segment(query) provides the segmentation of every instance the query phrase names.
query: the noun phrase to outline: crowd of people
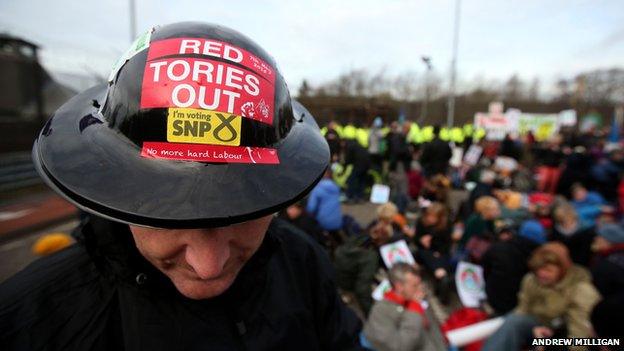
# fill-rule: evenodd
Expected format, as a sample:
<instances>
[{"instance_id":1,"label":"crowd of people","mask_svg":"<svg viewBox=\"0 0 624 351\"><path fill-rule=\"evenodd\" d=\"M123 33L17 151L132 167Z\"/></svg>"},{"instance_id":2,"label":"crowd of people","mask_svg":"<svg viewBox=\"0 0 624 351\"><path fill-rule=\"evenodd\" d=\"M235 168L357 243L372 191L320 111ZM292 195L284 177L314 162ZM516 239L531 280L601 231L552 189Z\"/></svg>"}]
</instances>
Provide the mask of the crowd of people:
<instances>
[{"instance_id":1,"label":"crowd of people","mask_svg":"<svg viewBox=\"0 0 624 351\"><path fill-rule=\"evenodd\" d=\"M553 337L622 337L622 331L609 320L617 320L624 305L624 227L620 221L624 206L624 152L619 144L608 140L606 130L593 130L581 133L570 127L538 140L531 131L521 136L509 134L501 141L491 141L482 133L462 134L461 138L433 125L426 139L414 137L414 125L394 121L386 128L379 116L365 133L349 132L332 121L322 130L330 146L333 165L306 201L292 206L305 210L285 210L282 216L311 234L328 250L336 271L338 284L344 296L350 296L366 325L362 338L372 348L378 350L423 350L432 348L429 332L414 333L414 329L437 328L436 323L429 320L418 302L425 299L420 285L429 284L439 301L448 306L454 291L454 271L458 262L466 261L483 267L486 296L481 309L491 316L504 316L504 324L483 343L483 350L521 350L532 338ZM390 186L390 201L378 207L375 220L370 223L358 223L351 217L340 212L340 204L366 202L372 184L384 183ZM387 267L380 256L379 247L400 240L407 241L418 266ZM370 294L384 276L389 276L392 288L377 304ZM464 156L459 163L450 161L458 151ZM395 313L412 317L399 320Z\"/></svg>"}]
</instances>

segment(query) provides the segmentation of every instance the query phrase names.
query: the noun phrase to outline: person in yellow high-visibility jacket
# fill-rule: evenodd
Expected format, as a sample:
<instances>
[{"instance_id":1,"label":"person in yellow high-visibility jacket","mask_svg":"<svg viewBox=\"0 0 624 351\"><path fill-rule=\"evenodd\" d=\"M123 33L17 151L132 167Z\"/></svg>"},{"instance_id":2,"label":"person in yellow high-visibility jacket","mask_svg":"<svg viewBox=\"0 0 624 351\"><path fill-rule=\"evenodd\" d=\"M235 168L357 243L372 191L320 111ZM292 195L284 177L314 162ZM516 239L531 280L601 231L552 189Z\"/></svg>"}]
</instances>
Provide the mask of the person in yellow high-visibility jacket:
<instances>
[{"instance_id":1,"label":"person in yellow high-visibility jacket","mask_svg":"<svg viewBox=\"0 0 624 351\"><path fill-rule=\"evenodd\" d=\"M409 143L416 144L420 144L424 141L422 141L421 130L417 123L413 122L415 123L412 123L408 132L407 139Z\"/></svg>"},{"instance_id":2,"label":"person in yellow high-visibility jacket","mask_svg":"<svg viewBox=\"0 0 624 351\"><path fill-rule=\"evenodd\" d=\"M357 132L357 128L352 124L348 124L342 128L342 138L347 140L351 140L356 139Z\"/></svg>"},{"instance_id":3,"label":"person in yellow high-visibility jacket","mask_svg":"<svg viewBox=\"0 0 624 351\"><path fill-rule=\"evenodd\" d=\"M444 141L448 141L450 140L450 136L449 129L446 127L442 127L439 134L439 138Z\"/></svg>"},{"instance_id":4,"label":"person in yellow high-visibility jacket","mask_svg":"<svg viewBox=\"0 0 624 351\"><path fill-rule=\"evenodd\" d=\"M434 127L430 125L429 126L425 126L425 127L421 129L421 142L426 143L424 142L429 142L433 140L435 136L434 133Z\"/></svg>"},{"instance_id":5,"label":"person in yellow high-visibility jacket","mask_svg":"<svg viewBox=\"0 0 624 351\"><path fill-rule=\"evenodd\" d=\"M369 140L369 129L367 128L357 128L356 131L355 138L358 142L361 145L366 148L368 148Z\"/></svg>"},{"instance_id":6,"label":"person in yellow high-visibility jacket","mask_svg":"<svg viewBox=\"0 0 624 351\"><path fill-rule=\"evenodd\" d=\"M451 129L450 134L450 140L454 142L456 144L462 144L464 141L464 134L462 128L459 127L455 127Z\"/></svg>"}]
</instances>

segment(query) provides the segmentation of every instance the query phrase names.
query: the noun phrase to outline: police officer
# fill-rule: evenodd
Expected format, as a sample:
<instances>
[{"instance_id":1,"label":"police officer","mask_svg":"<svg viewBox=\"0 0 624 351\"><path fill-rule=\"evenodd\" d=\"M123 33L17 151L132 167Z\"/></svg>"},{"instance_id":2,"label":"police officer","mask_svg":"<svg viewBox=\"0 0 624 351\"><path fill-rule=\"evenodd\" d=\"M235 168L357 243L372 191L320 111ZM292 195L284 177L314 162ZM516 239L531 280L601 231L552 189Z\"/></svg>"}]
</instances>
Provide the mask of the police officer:
<instances>
[{"instance_id":1,"label":"police officer","mask_svg":"<svg viewBox=\"0 0 624 351\"><path fill-rule=\"evenodd\" d=\"M74 233L79 243L34 263L0 286L0 344L4 350L341 350L358 348L359 321L341 302L335 288L330 264L322 249L298 230L273 218L274 213L301 199L321 178L329 162L329 150L311 114L300 104L290 99L286 84L271 57L253 41L237 32L221 26L187 22L153 28L138 39L114 67L107 85L97 86L72 98L49 119L35 142L32 155L38 172L50 187L89 214Z\"/></svg>"}]
</instances>

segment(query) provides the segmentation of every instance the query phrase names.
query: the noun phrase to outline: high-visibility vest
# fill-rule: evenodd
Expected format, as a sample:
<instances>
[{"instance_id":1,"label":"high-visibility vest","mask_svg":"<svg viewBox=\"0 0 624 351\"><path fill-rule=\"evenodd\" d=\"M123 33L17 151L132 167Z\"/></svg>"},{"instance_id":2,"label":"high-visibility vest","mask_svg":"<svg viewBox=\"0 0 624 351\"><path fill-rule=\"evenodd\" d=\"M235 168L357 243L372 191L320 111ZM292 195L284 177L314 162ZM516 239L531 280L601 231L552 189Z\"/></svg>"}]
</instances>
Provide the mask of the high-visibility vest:
<instances>
[{"instance_id":1,"label":"high-visibility vest","mask_svg":"<svg viewBox=\"0 0 624 351\"><path fill-rule=\"evenodd\" d=\"M422 143L421 132L420 128L419 127L416 123L412 123L409 130L407 137L407 141L410 143L414 143L418 144Z\"/></svg>"},{"instance_id":2,"label":"high-visibility vest","mask_svg":"<svg viewBox=\"0 0 624 351\"><path fill-rule=\"evenodd\" d=\"M356 139L360 145L364 146L362 147L368 148L370 130L367 128L357 128L356 131Z\"/></svg>"},{"instance_id":3,"label":"high-visibility vest","mask_svg":"<svg viewBox=\"0 0 624 351\"><path fill-rule=\"evenodd\" d=\"M482 128L477 128L474 133L473 139L476 141L480 141L482 139L486 136L486 130Z\"/></svg>"},{"instance_id":4,"label":"high-visibility vest","mask_svg":"<svg viewBox=\"0 0 624 351\"><path fill-rule=\"evenodd\" d=\"M322 127L320 130L321 135L325 136L327 132L328 128L325 126L326 127Z\"/></svg>"},{"instance_id":5,"label":"high-visibility vest","mask_svg":"<svg viewBox=\"0 0 624 351\"><path fill-rule=\"evenodd\" d=\"M353 165L347 165L346 167L341 164L338 163L332 166L333 170L332 177L333 179L340 188L346 188L346 184L347 180L351 174L353 169Z\"/></svg>"},{"instance_id":6,"label":"high-visibility vest","mask_svg":"<svg viewBox=\"0 0 624 351\"><path fill-rule=\"evenodd\" d=\"M355 126L349 124L343 127L342 130L343 133L342 138L351 140L356 138L357 128L356 130Z\"/></svg>"},{"instance_id":7,"label":"high-visibility vest","mask_svg":"<svg viewBox=\"0 0 624 351\"><path fill-rule=\"evenodd\" d=\"M384 136L384 137L390 132L390 128L386 126L386 127L381 128L382 136Z\"/></svg>"},{"instance_id":8,"label":"high-visibility vest","mask_svg":"<svg viewBox=\"0 0 624 351\"><path fill-rule=\"evenodd\" d=\"M342 125L336 124L335 129L335 130L339 136L340 138L344 138L343 127Z\"/></svg>"},{"instance_id":9,"label":"high-visibility vest","mask_svg":"<svg viewBox=\"0 0 624 351\"><path fill-rule=\"evenodd\" d=\"M464 134L462 128L457 127L453 127L451 131L451 140L456 143L463 143L464 141Z\"/></svg>"},{"instance_id":10,"label":"high-visibility vest","mask_svg":"<svg viewBox=\"0 0 624 351\"><path fill-rule=\"evenodd\" d=\"M445 127L443 128L441 128L439 138L444 141L448 141L450 140L450 136L449 129Z\"/></svg>"},{"instance_id":11,"label":"high-visibility vest","mask_svg":"<svg viewBox=\"0 0 624 351\"><path fill-rule=\"evenodd\" d=\"M433 128L434 130L433 126L425 126L425 127L421 129L421 134L422 142L429 142L434 139Z\"/></svg>"}]
</instances>

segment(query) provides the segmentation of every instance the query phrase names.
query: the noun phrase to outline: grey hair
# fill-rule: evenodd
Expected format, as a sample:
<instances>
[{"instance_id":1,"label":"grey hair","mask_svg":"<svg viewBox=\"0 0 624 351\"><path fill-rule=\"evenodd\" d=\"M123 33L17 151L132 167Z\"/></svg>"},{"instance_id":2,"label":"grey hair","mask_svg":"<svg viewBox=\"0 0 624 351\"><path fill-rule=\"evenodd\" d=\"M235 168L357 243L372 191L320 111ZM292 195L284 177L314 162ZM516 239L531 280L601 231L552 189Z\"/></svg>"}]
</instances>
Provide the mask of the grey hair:
<instances>
[{"instance_id":1,"label":"grey hair","mask_svg":"<svg viewBox=\"0 0 624 351\"><path fill-rule=\"evenodd\" d=\"M416 266L401 262L398 262L392 266L388 272L388 279L394 288L396 283L403 283L405 279L406 274L410 273L416 276L420 277L420 271Z\"/></svg>"}]
</instances>

